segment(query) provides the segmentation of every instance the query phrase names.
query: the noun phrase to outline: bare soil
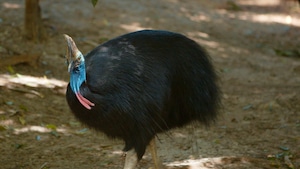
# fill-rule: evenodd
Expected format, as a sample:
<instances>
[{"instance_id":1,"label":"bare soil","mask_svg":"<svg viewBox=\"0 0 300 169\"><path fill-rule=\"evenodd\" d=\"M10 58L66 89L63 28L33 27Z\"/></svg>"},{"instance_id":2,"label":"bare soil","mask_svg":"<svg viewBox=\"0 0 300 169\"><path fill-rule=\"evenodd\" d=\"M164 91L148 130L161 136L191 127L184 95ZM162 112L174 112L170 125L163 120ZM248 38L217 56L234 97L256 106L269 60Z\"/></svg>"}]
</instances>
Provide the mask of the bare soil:
<instances>
[{"instance_id":1,"label":"bare soil","mask_svg":"<svg viewBox=\"0 0 300 169\"><path fill-rule=\"evenodd\" d=\"M94 9L90 1L70 0L40 0L43 20L48 36L46 41L39 43L29 42L23 38L24 16L24 0L0 0L0 61L3 65L0 70L0 169L81 169L122 168L124 161L122 150L123 142L119 140L111 140L103 134L88 129L77 121L70 112L65 99L65 90L69 79L64 57L66 45L62 34L66 33L73 37L82 52L86 53L104 41L126 33L142 29L163 29L181 33L195 40L209 51L219 75L223 95L221 115L216 124L208 128L196 124L158 135L158 152L165 168L238 169L277 169L300 168L300 24L299 5L294 1L264 0L200 0L123 0L100 0ZM146 153L137 168L152 168L152 164L150 152ZM15 58L21 56L11 66L3 64L9 59Z\"/></svg>"}]
</instances>

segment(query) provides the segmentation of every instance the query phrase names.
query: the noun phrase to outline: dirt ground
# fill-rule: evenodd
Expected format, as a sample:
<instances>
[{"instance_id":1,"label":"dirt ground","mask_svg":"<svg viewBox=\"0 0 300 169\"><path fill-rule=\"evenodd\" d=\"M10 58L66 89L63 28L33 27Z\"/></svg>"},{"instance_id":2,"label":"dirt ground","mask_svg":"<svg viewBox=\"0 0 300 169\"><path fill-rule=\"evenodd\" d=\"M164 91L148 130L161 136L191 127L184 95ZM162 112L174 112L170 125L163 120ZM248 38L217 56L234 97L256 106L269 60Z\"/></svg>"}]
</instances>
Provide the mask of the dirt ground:
<instances>
[{"instance_id":1,"label":"dirt ground","mask_svg":"<svg viewBox=\"0 0 300 169\"><path fill-rule=\"evenodd\" d=\"M81 125L71 114L65 99L65 91L69 77L65 63L66 43L62 35L66 33L74 38L80 50L85 53L94 48L99 43L122 34L142 29L163 29L182 33L198 42L208 50L220 77L220 84L223 94L221 115L217 123L209 128L193 125L158 135L158 152L165 168L215 169L293 169L300 168L300 13L299 5L293 1L265 0L153 0L100 0L94 9L90 1L70 0L41 0L42 17L48 36L47 40L38 44L26 41L23 37L24 4L23 0L0 0L0 58L3 64L5 59L18 55L30 56L35 55L41 56L39 60L27 63L0 67L0 169L81 169L122 168L124 161L122 153L123 141L109 139L103 134L92 131ZM147 169L152 167L151 154L147 151L137 168Z\"/></svg>"}]
</instances>

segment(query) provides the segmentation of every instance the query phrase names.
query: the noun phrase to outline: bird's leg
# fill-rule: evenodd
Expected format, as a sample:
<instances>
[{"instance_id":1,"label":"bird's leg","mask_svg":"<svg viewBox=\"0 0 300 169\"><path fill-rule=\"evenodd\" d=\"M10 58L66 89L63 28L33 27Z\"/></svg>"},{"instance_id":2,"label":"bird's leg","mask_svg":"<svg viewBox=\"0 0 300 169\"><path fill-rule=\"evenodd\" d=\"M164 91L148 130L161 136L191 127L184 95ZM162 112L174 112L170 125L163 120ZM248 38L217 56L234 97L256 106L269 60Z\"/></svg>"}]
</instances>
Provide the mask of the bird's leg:
<instances>
[{"instance_id":1,"label":"bird's leg","mask_svg":"<svg viewBox=\"0 0 300 169\"><path fill-rule=\"evenodd\" d=\"M162 169L162 166L157 155L157 149L156 147L155 136L150 142L149 146L152 157L152 161L153 159L155 169Z\"/></svg>"},{"instance_id":2,"label":"bird's leg","mask_svg":"<svg viewBox=\"0 0 300 169\"><path fill-rule=\"evenodd\" d=\"M132 150L127 151L125 161L124 169L134 169L136 167L138 160L137 155L135 151L135 149L130 149Z\"/></svg>"}]
</instances>

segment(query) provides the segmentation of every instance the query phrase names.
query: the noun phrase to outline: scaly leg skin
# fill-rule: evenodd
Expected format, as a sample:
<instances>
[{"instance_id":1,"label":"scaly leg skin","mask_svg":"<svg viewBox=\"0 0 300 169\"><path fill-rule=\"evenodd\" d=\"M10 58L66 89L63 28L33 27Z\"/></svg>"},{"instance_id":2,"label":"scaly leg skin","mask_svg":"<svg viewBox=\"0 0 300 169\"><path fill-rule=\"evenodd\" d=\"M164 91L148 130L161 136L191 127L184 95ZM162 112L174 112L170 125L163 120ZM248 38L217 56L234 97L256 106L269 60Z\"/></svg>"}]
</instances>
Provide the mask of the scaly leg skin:
<instances>
[{"instance_id":1,"label":"scaly leg skin","mask_svg":"<svg viewBox=\"0 0 300 169\"><path fill-rule=\"evenodd\" d=\"M149 146L152 157L152 161L153 159L155 169L162 169L162 166L157 155L157 149L155 140L155 136L150 142Z\"/></svg>"},{"instance_id":2,"label":"scaly leg skin","mask_svg":"<svg viewBox=\"0 0 300 169\"><path fill-rule=\"evenodd\" d=\"M135 169L136 166L138 161L137 155L134 149L130 149L132 150L127 151L126 158L125 157L125 162L124 169Z\"/></svg>"}]
</instances>

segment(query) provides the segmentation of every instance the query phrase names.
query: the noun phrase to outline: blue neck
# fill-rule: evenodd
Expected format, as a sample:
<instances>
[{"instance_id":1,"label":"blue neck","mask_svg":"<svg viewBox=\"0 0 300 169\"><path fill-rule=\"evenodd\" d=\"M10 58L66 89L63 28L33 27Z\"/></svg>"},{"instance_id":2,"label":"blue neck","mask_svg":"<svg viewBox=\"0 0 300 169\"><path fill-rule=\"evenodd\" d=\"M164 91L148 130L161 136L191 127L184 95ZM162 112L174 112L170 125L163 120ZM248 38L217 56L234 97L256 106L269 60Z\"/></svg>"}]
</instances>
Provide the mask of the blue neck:
<instances>
[{"instance_id":1,"label":"blue neck","mask_svg":"<svg viewBox=\"0 0 300 169\"><path fill-rule=\"evenodd\" d=\"M70 72L70 86L73 91L75 94L79 93L80 87L86 80L86 76L85 63L84 61L81 61L79 65L75 68L73 68Z\"/></svg>"}]
</instances>

